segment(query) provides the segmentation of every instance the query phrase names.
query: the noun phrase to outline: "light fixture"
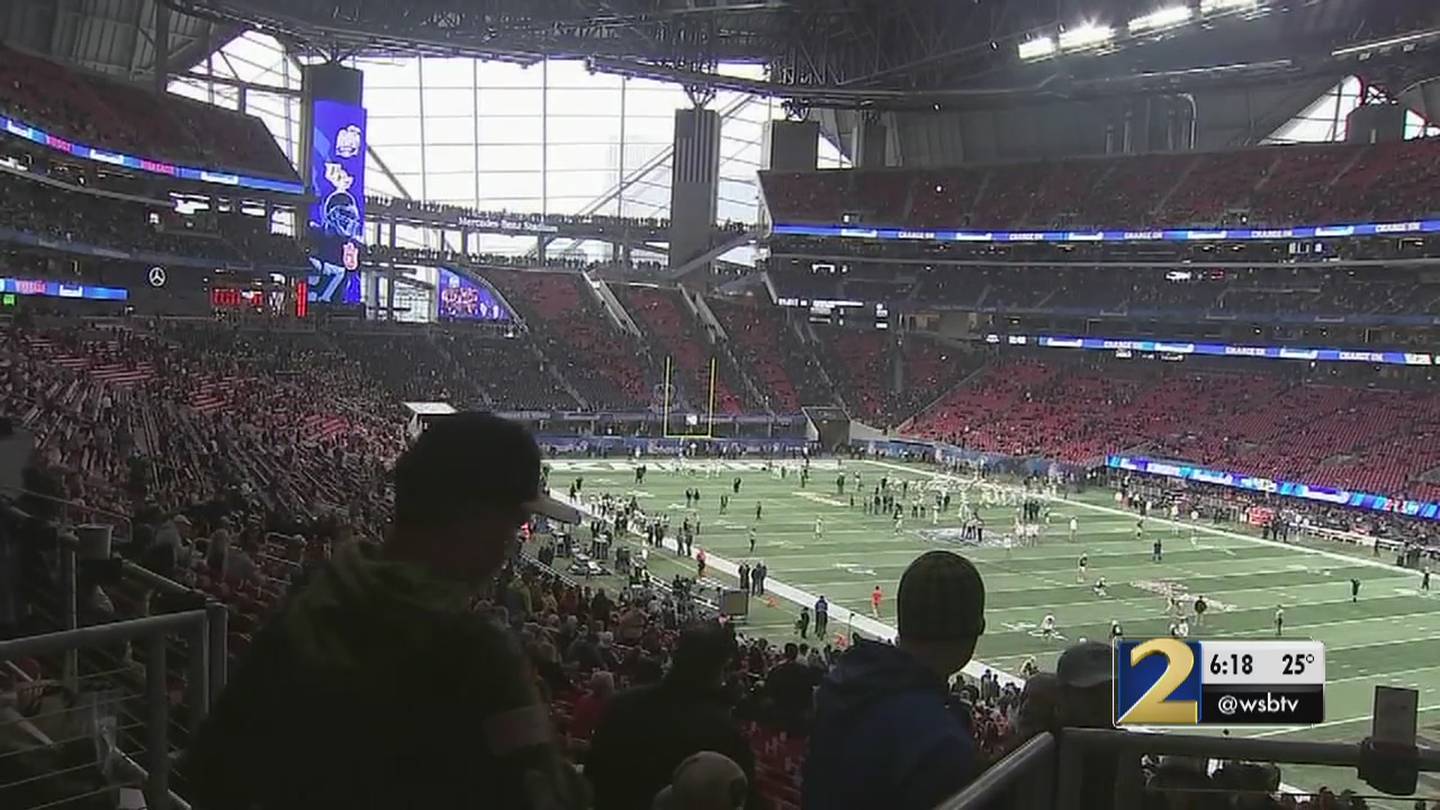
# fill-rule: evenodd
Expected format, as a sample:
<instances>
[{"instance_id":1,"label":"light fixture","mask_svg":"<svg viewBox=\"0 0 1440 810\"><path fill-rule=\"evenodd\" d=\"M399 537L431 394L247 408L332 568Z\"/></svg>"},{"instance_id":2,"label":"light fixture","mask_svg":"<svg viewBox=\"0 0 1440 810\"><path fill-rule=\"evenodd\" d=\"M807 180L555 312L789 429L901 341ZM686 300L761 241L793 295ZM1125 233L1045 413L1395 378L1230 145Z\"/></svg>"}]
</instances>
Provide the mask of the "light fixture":
<instances>
[{"instance_id":1,"label":"light fixture","mask_svg":"<svg viewBox=\"0 0 1440 810\"><path fill-rule=\"evenodd\" d=\"M1128 31L1132 34L1165 29L1184 24L1192 18L1194 13L1190 6L1176 6L1160 9L1133 19L1128 24Z\"/></svg>"},{"instance_id":2,"label":"light fixture","mask_svg":"<svg viewBox=\"0 0 1440 810\"><path fill-rule=\"evenodd\" d=\"M1052 55L1057 51L1055 40L1050 37L1039 37L1019 44L1018 49L1019 56L1023 60L1038 60Z\"/></svg>"},{"instance_id":3,"label":"light fixture","mask_svg":"<svg viewBox=\"0 0 1440 810\"><path fill-rule=\"evenodd\" d=\"M1258 5L1258 0L1201 0L1200 7L1202 14L1210 14L1222 12L1237 11L1251 9Z\"/></svg>"},{"instance_id":4,"label":"light fixture","mask_svg":"<svg viewBox=\"0 0 1440 810\"><path fill-rule=\"evenodd\" d=\"M1084 49L1099 46L1114 38L1114 30L1109 26L1093 24L1087 24L1062 32L1059 37L1059 46L1061 50L1067 51Z\"/></svg>"}]
</instances>

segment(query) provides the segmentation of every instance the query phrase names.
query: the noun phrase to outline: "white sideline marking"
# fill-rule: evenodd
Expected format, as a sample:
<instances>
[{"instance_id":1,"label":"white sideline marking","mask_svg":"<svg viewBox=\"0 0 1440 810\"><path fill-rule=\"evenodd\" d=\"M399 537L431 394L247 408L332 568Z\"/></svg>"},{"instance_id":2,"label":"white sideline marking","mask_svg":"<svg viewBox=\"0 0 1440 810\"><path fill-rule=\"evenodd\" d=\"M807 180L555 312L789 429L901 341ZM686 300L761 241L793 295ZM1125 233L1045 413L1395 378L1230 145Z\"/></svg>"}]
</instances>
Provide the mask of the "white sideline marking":
<instances>
[{"instance_id":1,"label":"white sideline marking","mask_svg":"<svg viewBox=\"0 0 1440 810\"><path fill-rule=\"evenodd\" d=\"M895 641L896 629L873 618L832 603L830 607L830 619L832 629L842 625L889 642ZM819 596L780 581L766 578L766 595L773 595L804 607L812 607ZM963 668L962 673L977 681L986 670L998 675L1002 683L1012 683L1018 687L1023 687L1024 680L982 661L972 660ZM738 565L732 561L714 554L707 550L707 566L738 579ZM590 517L596 516L584 503L572 501L562 494L552 493L552 497L568 503ZM678 551L675 538L667 537L664 541L664 548ZM633 546L641 545L635 538L639 536L632 533L627 541Z\"/></svg>"}]
</instances>

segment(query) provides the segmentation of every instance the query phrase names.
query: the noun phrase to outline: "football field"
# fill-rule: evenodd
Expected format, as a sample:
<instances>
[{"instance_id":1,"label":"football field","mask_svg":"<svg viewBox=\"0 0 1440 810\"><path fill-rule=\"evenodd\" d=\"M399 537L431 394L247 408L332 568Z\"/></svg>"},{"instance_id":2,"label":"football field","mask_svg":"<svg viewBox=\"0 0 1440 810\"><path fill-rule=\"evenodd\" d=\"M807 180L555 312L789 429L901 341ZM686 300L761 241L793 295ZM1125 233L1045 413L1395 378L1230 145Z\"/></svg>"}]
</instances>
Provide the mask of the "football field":
<instances>
[{"instance_id":1,"label":"football field","mask_svg":"<svg viewBox=\"0 0 1440 810\"><path fill-rule=\"evenodd\" d=\"M1057 654L1079 638L1107 641L1110 621L1120 621L1128 638L1164 636L1169 630L1168 597L1176 593L1186 605L1202 594L1212 607L1202 626L1191 626L1190 638L1275 638L1275 608L1284 606L1286 637L1320 639L1327 649L1326 721L1317 727L1233 732L1300 740L1357 741L1369 732L1373 686L1392 685L1419 689L1421 738L1440 738L1440 597L1421 593L1419 573L1395 567L1361 549L1330 544L1281 545L1233 525L1176 525L1155 516L1145 521L1144 539L1136 540L1136 515L1116 508L1108 489L1050 501L1050 515L1037 545L1007 544L1000 537L1013 533L1018 507L1014 501L984 505L983 487L997 500L1015 486L977 485L968 479L939 476L923 468L878 461L814 461L808 486L802 487L794 461L783 478L757 461L674 461L648 458L645 482L636 485L631 460L554 460L550 486L558 492L582 475L584 496L634 494L647 514L670 513L673 537L686 513L684 491L700 490L698 546L717 558L732 562L764 560L770 579L868 616L870 591L879 583L885 595L879 620L893 626L895 593L902 570L918 553L937 548L953 549L975 561L985 580L987 629L975 656L983 665L1014 675L1032 654L1043 670L1052 671ZM886 476L894 493L907 486L933 504L934 491L950 492L951 508L937 520L905 518L898 534L890 517L869 515L849 501L856 471L867 494ZM795 637L792 624L799 605L781 598L771 607L754 604L745 631L784 641ZM1356 781L1336 769L1284 768L1284 780L1291 785L1345 787ZM986 543L961 542L959 536L961 490L985 520ZM651 554L650 570L667 578L679 571L694 574L694 561L665 552ZM1047 612L1056 616L1059 638L1043 639L1036 626ZM1163 543L1162 561L1152 561L1151 544L1158 537ZM1102 575L1108 582L1107 595L1097 595L1091 586ZM1088 556L1088 573L1080 582L1076 560ZM757 527L757 549L748 553L749 527ZM1358 601L1351 602L1350 579L1362 582ZM844 495L837 490L836 478L842 468L847 478ZM720 494L732 496L726 515L720 515ZM1068 539L1071 517L1079 523L1075 541ZM713 578L734 583L719 565ZM735 476L743 481L739 495L731 494ZM845 627L832 618L831 635ZM816 534L816 518L823 520L823 535Z\"/></svg>"}]
</instances>

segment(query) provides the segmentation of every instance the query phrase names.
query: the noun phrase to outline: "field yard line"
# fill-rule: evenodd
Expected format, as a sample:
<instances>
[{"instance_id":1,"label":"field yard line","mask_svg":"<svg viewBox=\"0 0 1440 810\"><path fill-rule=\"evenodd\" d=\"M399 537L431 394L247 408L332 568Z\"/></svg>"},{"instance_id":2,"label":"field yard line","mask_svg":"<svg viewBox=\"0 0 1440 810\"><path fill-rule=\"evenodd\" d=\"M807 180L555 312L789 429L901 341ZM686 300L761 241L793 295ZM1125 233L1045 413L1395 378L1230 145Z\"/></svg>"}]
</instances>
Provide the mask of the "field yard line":
<instances>
[{"instance_id":1,"label":"field yard line","mask_svg":"<svg viewBox=\"0 0 1440 810\"><path fill-rule=\"evenodd\" d=\"M1105 573L1129 571L1133 570L1138 572L1173 571L1196 572L1196 568L1186 566L1211 565L1225 565L1234 566L1234 560L1226 559L1181 563L1166 561L1156 563L1147 559L1134 565L1114 565L1107 567L1091 564L1088 569L1092 573ZM1035 572L1014 569L1010 564L1022 560L1018 557L994 559L979 556L971 558L978 564L1008 569L996 572L1001 575L1029 577L1035 574L1057 574L1072 573L1077 569L1073 566L1046 569ZM827 556L835 558L862 557L868 562L877 554L886 552L860 552L828 552ZM837 570L833 564L825 567L791 567L788 571L798 573L812 572L816 573ZM1246 570L1244 574L1294 573L1294 568L1282 568L1259 570ZM765 560L785 559L814 558L815 554L778 556L764 553ZM1220 576L1236 576L1233 571L1227 574L1211 573L1193 573L1194 578L1212 578ZM1047 557L1034 556L1022 559L1031 560L1062 559L1058 554ZM880 563L880 568L904 568L899 563ZM806 549L826 550L823 544L805 545ZM907 553L910 559L918 555L916 549L908 549ZM1257 558L1265 560L1286 559L1278 556ZM1090 554L1092 560L1099 555Z\"/></svg>"},{"instance_id":2,"label":"field yard line","mask_svg":"<svg viewBox=\"0 0 1440 810\"><path fill-rule=\"evenodd\" d=\"M1328 720L1317 724L1300 727L1274 729L1254 734L1249 736L1260 738L1300 733L1317 729L1351 724L1372 719L1373 713L1361 716L1335 720ZM1423 714L1440 710L1440 704L1433 706L1419 708L1416 714Z\"/></svg>"},{"instance_id":3,"label":"field yard line","mask_svg":"<svg viewBox=\"0 0 1440 810\"><path fill-rule=\"evenodd\" d=\"M1169 526L1189 527L1193 525L1200 531L1210 534L1245 541L1253 544L1286 549L1345 562L1399 572L1409 571L1381 561L1288 544L1206 526L1171 520L1158 516L1150 516L1145 519ZM1136 517L1136 513L1112 507L1072 500L1062 500L1067 503L1099 513ZM957 482L962 480L944 473L928 473L888 462L864 460L868 464L911 473L949 479ZM1014 489L1013 485L1002 485ZM1420 572L1410 572L1417 576Z\"/></svg>"},{"instance_id":4,"label":"field yard line","mask_svg":"<svg viewBox=\"0 0 1440 810\"><path fill-rule=\"evenodd\" d=\"M1112 572L1130 568L1126 567L1099 570L1092 566L1085 582L1070 581L1066 583L1060 578L1046 577L1039 573L1035 573L1006 570L991 572L999 576L1021 577L1032 581L1036 579L1049 580L1052 584L1070 587L1092 586L1091 577L1100 574L1106 575L1108 586L1130 585L1134 577L1111 577ZM1209 595L1246 593L1257 591L1276 591L1278 587L1273 586L1250 588L1236 588L1220 590L1194 589L1192 593ZM1333 587L1348 584L1348 580L1336 579L1335 580L1284 586L1285 589L1295 589ZM1211 580L1236 574L1192 574L1184 577L1160 576L1160 580L1183 580L1186 584L1194 580ZM1121 604L1147 598L1164 598L1158 593L1140 597L1129 597L1107 600L1107 604ZM827 568L788 569L787 573L817 573L845 570L832 566ZM828 580L818 583L807 583L807 587L853 585L854 580ZM987 595L996 594L1022 593L1036 589L1032 588L1020 588L992 589L986 588ZM1295 573L1292 569L1247 570L1244 575ZM1342 600L1311 602L1302 606L1350 602L1348 598ZM987 565L997 565L993 562L976 558L974 562L983 569ZM1169 571L1188 571L1193 570L1172 565ZM1365 584L1384 582L1387 577L1380 580L1366 580ZM762 555L767 562L775 558L768 555ZM1057 573L1065 569L1056 569L1045 573ZM1392 594L1374 598L1394 598ZM898 566L883 566L879 568L893 568ZM1301 603L1296 602L1291 605L1299 607ZM1427 598L1418 595L1411 598ZM1005 611L1014 608L998 608ZM1080 604L1075 601L1067 604Z\"/></svg>"}]
</instances>

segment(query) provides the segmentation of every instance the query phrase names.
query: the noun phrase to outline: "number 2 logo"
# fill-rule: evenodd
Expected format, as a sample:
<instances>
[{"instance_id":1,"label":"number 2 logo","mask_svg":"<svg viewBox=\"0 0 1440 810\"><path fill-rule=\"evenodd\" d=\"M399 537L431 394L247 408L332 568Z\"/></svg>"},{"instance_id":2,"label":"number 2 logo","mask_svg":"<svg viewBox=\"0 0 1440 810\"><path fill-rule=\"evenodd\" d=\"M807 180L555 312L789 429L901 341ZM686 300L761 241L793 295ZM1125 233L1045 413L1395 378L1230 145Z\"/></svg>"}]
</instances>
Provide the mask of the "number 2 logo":
<instances>
[{"instance_id":1,"label":"number 2 logo","mask_svg":"<svg viewBox=\"0 0 1440 810\"><path fill-rule=\"evenodd\" d=\"M1168 725L1192 725L1198 722L1198 702L1193 700L1167 700L1189 677L1195 666L1194 653L1188 645L1176 639L1150 639L1131 649L1129 665L1133 668L1152 655L1163 655L1166 660L1166 668L1150 687L1119 719L1121 723L1148 723Z\"/></svg>"}]
</instances>

